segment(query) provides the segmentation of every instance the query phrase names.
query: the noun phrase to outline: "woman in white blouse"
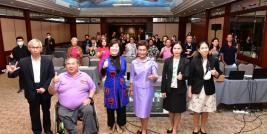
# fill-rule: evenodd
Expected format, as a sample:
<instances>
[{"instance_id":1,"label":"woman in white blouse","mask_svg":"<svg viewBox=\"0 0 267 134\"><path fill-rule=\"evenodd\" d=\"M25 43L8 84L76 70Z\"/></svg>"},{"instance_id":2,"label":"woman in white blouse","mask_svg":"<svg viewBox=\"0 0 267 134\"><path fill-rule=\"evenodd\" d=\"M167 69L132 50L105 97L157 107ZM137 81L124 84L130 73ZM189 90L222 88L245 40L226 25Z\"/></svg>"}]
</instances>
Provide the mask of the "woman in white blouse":
<instances>
[{"instance_id":1,"label":"woman in white blouse","mask_svg":"<svg viewBox=\"0 0 267 134\"><path fill-rule=\"evenodd\" d=\"M179 125L181 118L181 113L186 111L186 96L187 90L186 81L185 81L189 75L189 60L180 56L183 50L180 42L178 42L171 48L171 52L173 56L165 60L163 69L162 78L162 82L161 91L164 98L163 101L163 108L169 111L169 115L170 123L171 125L169 129L167 129L167 133L171 133L176 134L177 126Z\"/></svg>"}]
</instances>

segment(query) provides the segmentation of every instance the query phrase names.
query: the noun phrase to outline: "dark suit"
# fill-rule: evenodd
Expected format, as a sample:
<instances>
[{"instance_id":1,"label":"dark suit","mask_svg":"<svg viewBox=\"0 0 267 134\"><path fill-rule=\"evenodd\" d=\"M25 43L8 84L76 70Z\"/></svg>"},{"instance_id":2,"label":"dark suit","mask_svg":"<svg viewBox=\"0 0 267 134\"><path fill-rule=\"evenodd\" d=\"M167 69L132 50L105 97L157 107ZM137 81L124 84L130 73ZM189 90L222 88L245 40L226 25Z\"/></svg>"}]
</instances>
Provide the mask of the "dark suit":
<instances>
[{"instance_id":1,"label":"dark suit","mask_svg":"<svg viewBox=\"0 0 267 134\"><path fill-rule=\"evenodd\" d=\"M186 81L184 81L188 78L189 74L189 60L181 57L178 64L177 70L177 74L174 75L177 76L181 71L182 76L182 80L175 79L177 82L177 88L171 87L172 81L173 71L176 67L174 69L173 65L174 65L173 57L169 57L171 58L166 59L164 64L162 76L162 82L161 91L162 93L166 93L166 98L163 99L163 108L168 111L174 113L181 113L186 111L186 94L187 90Z\"/></svg>"},{"instance_id":2,"label":"dark suit","mask_svg":"<svg viewBox=\"0 0 267 134\"><path fill-rule=\"evenodd\" d=\"M27 47L28 46L23 45L22 47L16 46L17 47L13 48L11 54L12 52L13 57L14 58L9 61L13 63L14 64L16 64L14 63L25 57L27 57L31 55ZM19 89L23 89L23 85L22 80L19 76Z\"/></svg>"},{"instance_id":3,"label":"dark suit","mask_svg":"<svg viewBox=\"0 0 267 134\"><path fill-rule=\"evenodd\" d=\"M54 52L55 48L55 40L52 38L48 39L47 37L45 40L45 46L44 44L46 54L52 54Z\"/></svg>"},{"instance_id":4,"label":"dark suit","mask_svg":"<svg viewBox=\"0 0 267 134\"><path fill-rule=\"evenodd\" d=\"M34 77L31 57L27 57L22 59L21 59L18 64L19 69L16 71L12 73L8 73L8 77L10 78L14 78L20 75L22 79L24 89L25 97L28 101L30 108L30 112L32 127L33 132L36 134L41 134L42 130L40 118L40 105L42 106L43 116L43 124L44 130L46 133L51 131L50 127L51 127L50 113L49 108L50 110L51 100L51 96L48 92L48 88L52 78L54 77L54 69L52 61L43 57L41 57L40 70L40 80L39 84L34 82ZM39 88L44 88L45 92L42 94L38 94L36 90Z\"/></svg>"},{"instance_id":5,"label":"dark suit","mask_svg":"<svg viewBox=\"0 0 267 134\"><path fill-rule=\"evenodd\" d=\"M169 93L171 90L171 86L173 70L173 57L169 57L171 58L166 59L164 63L162 75L162 77L161 92L164 93ZM178 80L177 78L177 83L178 91L176 92L182 93L186 93L187 89L186 83L185 81L189 76L189 60L181 57L179 62L177 74L177 76L180 71L183 77L183 80Z\"/></svg>"},{"instance_id":6,"label":"dark suit","mask_svg":"<svg viewBox=\"0 0 267 134\"><path fill-rule=\"evenodd\" d=\"M188 82L188 86L192 85L192 94L198 94L200 93L203 86L204 86L204 88L206 95L211 95L215 93L215 87L213 77L210 78L212 79L206 80L203 79L204 73L204 72L202 64L202 57L200 54L198 55L192 59L190 67L190 74ZM214 56L208 56L208 60L206 68L207 71L212 69L215 68L218 73L221 74L222 74L221 70L219 68L219 63L218 59L213 57Z\"/></svg>"}]
</instances>

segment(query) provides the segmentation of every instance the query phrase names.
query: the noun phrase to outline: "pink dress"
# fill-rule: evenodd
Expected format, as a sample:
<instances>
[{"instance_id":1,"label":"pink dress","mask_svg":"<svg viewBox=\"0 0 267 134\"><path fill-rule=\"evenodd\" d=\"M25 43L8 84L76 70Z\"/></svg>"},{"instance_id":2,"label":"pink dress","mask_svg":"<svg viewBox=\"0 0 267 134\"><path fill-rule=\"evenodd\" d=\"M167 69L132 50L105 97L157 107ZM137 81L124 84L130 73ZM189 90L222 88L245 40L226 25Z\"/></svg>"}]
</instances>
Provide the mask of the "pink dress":
<instances>
[{"instance_id":1,"label":"pink dress","mask_svg":"<svg viewBox=\"0 0 267 134\"><path fill-rule=\"evenodd\" d=\"M104 59L108 58L110 54L109 48L105 47L103 48L99 47L97 50L97 52L99 52L103 51L103 53L101 57L100 56L100 60L98 64L98 67L99 73L102 68L102 65L101 67L103 60L104 62Z\"/></svg>"},{"instance_id":2,"label":"pink dress","mask_svg":"<svg viewBox=\"0 0 267 134\"><path fill-rule=\"evenodd\" d=\"M163 54L163 60L164 60L172 56L171 49L171 47L169 47L169 48L165 46L163 49L164 49Z\"/></svg>"},{"instance_id":3,"label":"pink dress","mask_svg":"<svg viewBox=\"0 0 267 134\"><path fill-rule=\"evenodd\" d=\"M71 51L71 57L76 58L77 58L78 54L77 53L77 48L75 47L73 47Z\"/></svg>"}]
</instances>

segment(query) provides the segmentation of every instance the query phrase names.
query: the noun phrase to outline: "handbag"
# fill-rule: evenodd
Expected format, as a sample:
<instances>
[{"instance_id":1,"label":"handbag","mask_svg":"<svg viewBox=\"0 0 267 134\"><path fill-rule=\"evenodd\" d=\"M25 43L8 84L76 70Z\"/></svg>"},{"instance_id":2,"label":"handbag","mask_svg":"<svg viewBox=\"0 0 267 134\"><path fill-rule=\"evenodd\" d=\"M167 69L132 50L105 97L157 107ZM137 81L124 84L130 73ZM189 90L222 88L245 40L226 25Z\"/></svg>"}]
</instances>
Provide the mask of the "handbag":
<instances>
[{"instance_id":1,"label":"handbag","mask_svg":"<svg viewBox=\"0 0 267 134\"><path fill-rule=\"evenodd\" d=\"M217 82L224 82L225 78L225 76L223 75L221 75L217 78L214 77L214 80Z\"/></svg>"}]
</instances>

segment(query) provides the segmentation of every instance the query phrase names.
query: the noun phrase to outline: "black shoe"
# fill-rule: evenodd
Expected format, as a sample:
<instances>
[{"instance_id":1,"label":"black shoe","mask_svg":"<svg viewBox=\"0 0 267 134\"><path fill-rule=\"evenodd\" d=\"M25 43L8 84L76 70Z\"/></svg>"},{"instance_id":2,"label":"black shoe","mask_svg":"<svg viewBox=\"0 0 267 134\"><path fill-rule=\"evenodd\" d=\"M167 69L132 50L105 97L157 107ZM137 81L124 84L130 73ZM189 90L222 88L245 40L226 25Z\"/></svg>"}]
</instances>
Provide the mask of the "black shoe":
<instances>
[{"instance_id":1,"label":"black shoe","mask_svg":"<svg viewBox=\"0 0 267 134\"><path fill-rule=\"evenodd\" d=\"M167 134L174 132L173 131L172 129L167 129L166 133L167 131Z\"/></svg>"},{"instance_id":2,"label":"black shoe","mask_svg":"<svg viewBox=\"0 0 267 134\"><path fill-rule=\"evenodd\" d=\"M51 131L46 131L45 134L52 134L54 133L50 130Z\"/></svg>"},{"instance_id":3,"label":"black shoe","mask_svg":"<svg viewBox=\"0 0 267 134\"><path fill-rule=\"evenodd\" d=\"M139 129L136 134L142 134L142 133Z\"/></svg>"},{"instance_id":4,"label":"black shoe","mask_svg":"<svg viewBox=\"0 0 267 134\"><path fill-rule=\"evenodd\" d=\"M200 131L200 133L203 134L208 134L203 132L202 132L201 128Z\"/></svg>"}]
</instances>

